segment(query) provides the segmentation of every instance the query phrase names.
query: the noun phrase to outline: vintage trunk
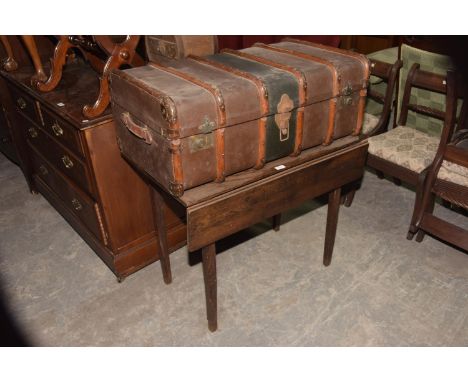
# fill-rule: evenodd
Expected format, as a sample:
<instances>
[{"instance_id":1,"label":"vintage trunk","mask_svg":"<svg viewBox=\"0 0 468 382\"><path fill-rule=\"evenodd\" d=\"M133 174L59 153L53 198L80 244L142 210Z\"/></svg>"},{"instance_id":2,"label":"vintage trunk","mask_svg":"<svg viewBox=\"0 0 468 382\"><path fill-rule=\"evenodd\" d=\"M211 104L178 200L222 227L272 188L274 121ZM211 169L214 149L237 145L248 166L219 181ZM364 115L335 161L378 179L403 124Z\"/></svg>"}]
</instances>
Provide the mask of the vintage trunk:
<instances>
[{"instance_id":1,"label":"vintage trunk","mask_svg":"<svg viewBox=\"0 0 468 382\"><path fill-rule=\"evenodd\" d=\"M163 56L172 59L178 59L186 57L191 54L196 55L206 55L215 53L217 50L217 38L213 35L147 35L145 38L145 43L146 51L149 61L154 62L159 62Z\"/></svg>"},{"instance_id":2,"label":"vintage trunk","mask_svg":"<svg viewBox=\"0 0 468 382\"><path fill-rule=\"evenodd\" d=\"M280 43L268 45L261 44L239 51L225 50L219 54L202 57L192 56L179 60L170 60L124 71L115 71L111 78L112 99L121 152L134 165L145 172L164 188L177 196L182 195L184 190L212 181L222 182L225 176L251 168L261 168L266 162L290 155L299 155L301 150L322 144L327 145L335 139L360 132L362 122L369 71L368 60L360 54L311 43L293 40L286 40Z\"/></svg>"}]
</instances>

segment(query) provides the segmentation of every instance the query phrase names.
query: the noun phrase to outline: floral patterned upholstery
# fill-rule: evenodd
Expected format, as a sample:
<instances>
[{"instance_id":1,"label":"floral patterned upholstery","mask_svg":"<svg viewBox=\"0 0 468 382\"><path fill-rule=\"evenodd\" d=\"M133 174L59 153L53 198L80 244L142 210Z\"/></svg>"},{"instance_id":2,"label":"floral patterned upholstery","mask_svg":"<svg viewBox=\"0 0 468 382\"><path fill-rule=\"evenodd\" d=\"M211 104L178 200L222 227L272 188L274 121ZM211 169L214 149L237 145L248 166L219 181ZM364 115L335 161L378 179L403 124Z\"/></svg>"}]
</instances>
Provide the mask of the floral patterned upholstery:
<instances>
[{"instance_id":1,"label":"floral patterned upholstery","mask_svg":"<svg viewBox=\"0 0 468 382\"><path fill-rule=\"evenodd\" d=\"M438 174L438 178L444 180L454 183L459 185L468 187L468 168L444 160L441 166Z\"/></svg>"},{"instance_id":2,"label":"floral patterned upholstery","mask_svg":"<svg viewBox=\"0 0 468 382\"><path fill-rule=\"evenodd\" d=\"M364 113L363 124L362 128L361 133L365 135L369 134L377 125L380 119L380 116L378 116L368 113Z\"/></svg>"},{"instance_id":3,"label":"floral patterned upholstery","mask_svg":"<svg viewBox=\"0 0 468 382\"><path fill-rule=\"evenodd\" d=\"M417 173L419 173L431 165L435 156L439 143L439 138L427 134L410 127L403 126L399 126L385 133L375 136L369 138L369 153L373 155L406 168Z\"/></svg>"}]
</instances>

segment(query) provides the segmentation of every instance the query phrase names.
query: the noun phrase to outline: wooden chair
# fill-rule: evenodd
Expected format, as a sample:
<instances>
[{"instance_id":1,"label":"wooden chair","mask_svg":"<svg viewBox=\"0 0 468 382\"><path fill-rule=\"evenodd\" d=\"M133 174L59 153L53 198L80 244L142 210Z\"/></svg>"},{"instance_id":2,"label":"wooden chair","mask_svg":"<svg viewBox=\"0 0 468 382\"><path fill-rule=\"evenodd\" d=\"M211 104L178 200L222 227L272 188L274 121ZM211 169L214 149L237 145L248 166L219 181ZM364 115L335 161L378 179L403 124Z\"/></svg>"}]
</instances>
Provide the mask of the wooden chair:
<instances>
[{"instance_id":1,"label":"wooden chair","mask_svg":"<svg viewBox=\"0 0 468 382\"><path fill-rule=\"evenodd\" d=\"M400 59L391 64L376 60L371 59L371 76L377 77L387 84L384 94L372 88L372 85L369 86L367 97L376 102L382 104L382 112L378 115L374 115L366 112L364 116L363 125L361 133L364 137L368 137L377 135L387 131L392 111L395 107L394 93L397 82L399 71L403 64ZM354 198L355 193L359 185L353 185L351 189L343 195L343 202L346 207L350 207Z\"/></svg>"},{"instance_id":2,"label":"wooden chair","mask_svg":"<svg viewBox=\"0 0 468 382\"><path fill-rule=\"evenodd\" d=\"M457 92L454 72L449 72L447 76L447 86L448 90L447 101L447 117L445 121L439 146L434 161L429 169L422 196L422 200L419 205L415 203L412 224L409 229L408 236L410 240L417 231L416 241L421 242L426 232L431 234L449 243L468 251L468 231L438 217L433 214L436 196L466 210L468 209L468 130L460 129L460 126L466 127L466 102L464 102L458 123L459 130L454 134L456 122Z\"/></svg>"},{"instance_id":3,"label":"wooden chair","mask_svg":"<svg viewBox=\"0 0 468 382\"><path fill-rule=\"evenodd\" d=\"M406 125L408 112L411 111L444 121L447 115L446 110L442 111L411 102L411 92L414 87L443 94L447 92L446 76L421 70L419 64L415 63L411 67L407 79L402 100L401 112L397 127L385 133L369 138L369 150L367 165L375 169L380 179L386 174L392 177L397 185L402 181L417 187L415 204L420 205L424 183L428 170L434 159L439 143L440 137L433 136ZM411 226L415 223L412 218Z\"/></svg>"}]
</instances>

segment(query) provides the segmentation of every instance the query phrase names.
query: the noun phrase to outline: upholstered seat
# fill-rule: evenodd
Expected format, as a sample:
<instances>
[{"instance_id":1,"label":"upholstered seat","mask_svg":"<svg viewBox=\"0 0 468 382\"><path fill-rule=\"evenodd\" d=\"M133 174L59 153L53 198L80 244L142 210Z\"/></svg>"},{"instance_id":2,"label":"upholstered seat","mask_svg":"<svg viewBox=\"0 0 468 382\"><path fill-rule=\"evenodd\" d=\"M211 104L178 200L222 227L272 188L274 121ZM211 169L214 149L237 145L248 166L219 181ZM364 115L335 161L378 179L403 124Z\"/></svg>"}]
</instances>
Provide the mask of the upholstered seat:
<instances>
[{"instance_id":1,"label":"upholstered seat","mask_svg":"<svg viewBox=\"0 0 468 382\"><path fill-rule=\"evenodd\" d=\"M368 135L377 125L378 124L380 119L380 115L374 115L369 113L365 113L363 119L362 134Z\"/></svg>"},{"instance_id":2,"label":"upholstered seat","mask_svg":"<svg viewBox=\"0 0 468 382\"><path fill-rule=\"evenodd\" d=\"M416 173L420 173L428 167L432 162L435 156L439 142L438 138L412 128L404 126L399 126L383 134L378 135L369 138L369 153L375 156L408 169Z\"/></svg>"},{"instance_id":3,"label":"upholstered seat","mask_svg":"<svg viewBox=\"0 0 468 382\"><path fill-rule=\"evenodd\" d=\"M459 165L448 161L444 160L441 166L438 174L438 178L444 180L463 186L468 187L468 168Z\"/></svg>"}]
</instances>

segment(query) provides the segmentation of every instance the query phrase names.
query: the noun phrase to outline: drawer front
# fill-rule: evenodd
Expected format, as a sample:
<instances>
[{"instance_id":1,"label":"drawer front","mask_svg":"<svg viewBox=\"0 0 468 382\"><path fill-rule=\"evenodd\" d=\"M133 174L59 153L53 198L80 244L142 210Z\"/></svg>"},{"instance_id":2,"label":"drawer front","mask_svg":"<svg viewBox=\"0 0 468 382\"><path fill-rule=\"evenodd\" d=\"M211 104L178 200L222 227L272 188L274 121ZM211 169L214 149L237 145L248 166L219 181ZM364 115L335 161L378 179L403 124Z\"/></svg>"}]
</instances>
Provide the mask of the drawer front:
<instances>
[{"instance_id":1,"label":"drawer front","mask_svg":"<svg viewBox=\"0 0 468 382\"><path fill-rule=\"evenodd\" d=\"M44 125L44 129L58 141L79 155L84 156L84 153L81 144L79 131L69 124L62 119L56 116L45 108L39 105L40 111Z\"/></svg>"},{"instance_id":2,"label":"drawer front","mask_svg":"<svg viewBox=\"0 0 468 382\"><path fill-rule=\"evenodd\" d=\"M57 172L54 168L36 149L32 148L31 153L32 164L34 173L38 177L51 188L66 205L86 226L99 240L104 241L101 229L99 211L97 204L92 199Z\"/></svg>"},{"instance_id":3,"label":"drawer front","mask_svg":"<svg viewBox=\"0 0 468 382\"><path fill-rule=\"evenodd\" d=\"M13 101L18 111L22 113L28 117L35 122L39 122L38 116L36 110L35 102L32 98L20 91L16 87L12 86L10 87Z\"/></svg>"},{"instance_id":4,"label":"drawer front","mask_svg":"<svg viewBox=\"0 0 468 382\"><path fill-rule=\"evenodd\" d=\"M57 169L70 178L81 188L94 195L90 180L89 174L85 164L75 155L70 151L58 143L40 128L31 124L25 126L29 142Z\"/></svg>"}]
</instances>

